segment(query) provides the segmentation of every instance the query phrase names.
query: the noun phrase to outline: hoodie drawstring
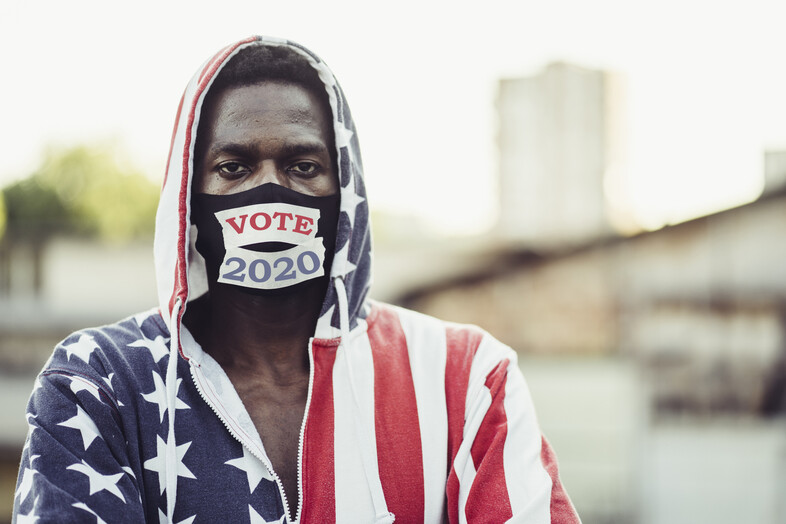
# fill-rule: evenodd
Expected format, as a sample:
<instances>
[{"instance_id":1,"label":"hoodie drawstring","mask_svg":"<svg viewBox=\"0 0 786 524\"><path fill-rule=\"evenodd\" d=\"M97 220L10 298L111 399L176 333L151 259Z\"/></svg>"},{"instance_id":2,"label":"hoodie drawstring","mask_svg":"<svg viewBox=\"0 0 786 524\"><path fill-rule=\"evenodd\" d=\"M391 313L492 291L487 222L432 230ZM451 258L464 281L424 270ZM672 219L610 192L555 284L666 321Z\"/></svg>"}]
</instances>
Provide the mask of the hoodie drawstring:
<instances>
[{"instance_id":1,"label":"hoodie drawstring","mask_svg":"<svg viewBox=\"0 0 786 524\"><path fill-rule=\"evenodd\" d=\"M170 327L171 336L170 343L170 353L166 373L165 387L167 396L167 405L169 426L166 446L165 469L166 467L167 520L170 524L174 522L173 518L177 492L177 469L178 465L175 435L175 420L177 396L177 366L179 358L179 348L180 344L179 331L179 317L182 301L178 296L175 302L172 312Z\"/></svg>"},{"instance_id":2,"label":"hoodie drawstring","mask_svg":"<svg viewBox=\"0 0 786 524\"><path fill-rule=\"evenodd\" d=\"M354 419L356 433L360 443L361 458L375 513L375 524L393 524L396 515L388 511L378 472L378 464L377 459L371 448L370 443L375 441L368 431L368 427L363 420L363 412L360 406L359 396L354 378L351 355L349 350L350 342L350 331L347 294L343 279L337 276L333 280L336 291L339 311L339 327L341 335L340 345L344 348L346 366L354 403L355 411L357 415Z\"/></svg>"}]
</instances>

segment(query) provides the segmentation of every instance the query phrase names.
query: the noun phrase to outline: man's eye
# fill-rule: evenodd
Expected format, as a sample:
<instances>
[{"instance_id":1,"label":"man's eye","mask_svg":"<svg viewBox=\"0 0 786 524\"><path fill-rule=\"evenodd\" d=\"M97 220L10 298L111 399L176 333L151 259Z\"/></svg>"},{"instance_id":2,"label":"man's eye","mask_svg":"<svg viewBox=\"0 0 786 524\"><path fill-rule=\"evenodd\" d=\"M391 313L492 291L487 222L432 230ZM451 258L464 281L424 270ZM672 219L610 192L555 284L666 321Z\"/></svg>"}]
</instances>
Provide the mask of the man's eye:
<instances>
[{"instance_id":1,"label":"man's eye","mask_svg":"<svg viewBox=\"0 0 786 524\"><path fill-rule=\"evenodd\" d=\"M302 176L311 176L316 174L319 170L319 165L313 162L304 162L306 161L293 164L289 167L289 171L297 175Z\"/></svg>"},{"instance_id":2,"label":"man's eye","mask_svg":"<svg viewBox=\"0 0 786 524\"><path fill-rule=\"evenodd\" d=\"M234 161L232 162L226 162L219 165L218 168L219 174L226 177L239 177L244 175L250 172L249 168L243 164Z\"/></svg>"}]
</instances>

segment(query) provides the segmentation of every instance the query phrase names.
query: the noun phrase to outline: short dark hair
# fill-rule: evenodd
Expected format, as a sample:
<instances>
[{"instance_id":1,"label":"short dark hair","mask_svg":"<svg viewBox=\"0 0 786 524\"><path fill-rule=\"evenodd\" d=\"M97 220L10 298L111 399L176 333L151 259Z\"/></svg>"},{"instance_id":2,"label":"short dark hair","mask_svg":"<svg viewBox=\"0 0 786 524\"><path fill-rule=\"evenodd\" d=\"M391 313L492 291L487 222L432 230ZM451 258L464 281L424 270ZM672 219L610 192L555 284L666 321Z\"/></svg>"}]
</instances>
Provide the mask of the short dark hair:
<instances>
[{"instance_id":1,"label":"short dark hair","mask_svg":"<svg viewBox=\"0 0 786 524\"><path fill-rule=\"evenodd\" d=\"M296 84L315 94L331 115L330 107L325 85L319 77L317 70L311 65L306 57L287 46L279 45L253 45L243 49L230 59L217 75L206 98L212 98L227 88L248 86L263 82L278 82Z\"/></svg>"}]
</instances>

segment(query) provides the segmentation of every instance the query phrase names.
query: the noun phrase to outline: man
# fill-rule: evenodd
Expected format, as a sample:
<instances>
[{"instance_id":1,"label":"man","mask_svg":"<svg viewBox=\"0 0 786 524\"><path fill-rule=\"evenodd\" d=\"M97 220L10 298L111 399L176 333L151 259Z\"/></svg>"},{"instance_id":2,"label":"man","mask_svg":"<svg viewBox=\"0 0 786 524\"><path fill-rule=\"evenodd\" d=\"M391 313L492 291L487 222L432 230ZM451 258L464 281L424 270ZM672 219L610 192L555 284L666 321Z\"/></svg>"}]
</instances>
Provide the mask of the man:
<instances>
[{"instance_id":1,"label":"man","mask_svg":"<svg viewBox=\"0 0 786 524\"><path fill-rule=\"evenodd\" d=\"M29 404L30 431L23 455L15 501L16 521L57 522L337 522L579 522L558 479L554 455L540 434L531 403L513 351L475 328L458 326L366 300L371 267L368 217L357 138L342 92L325 64L299 45L275 39L251 38L226 47L203 66L186 89L178 115L157 219L155 248L160 308L108 326L76 333L59 345L39 378Z\"/></svg>"}]
</instances>

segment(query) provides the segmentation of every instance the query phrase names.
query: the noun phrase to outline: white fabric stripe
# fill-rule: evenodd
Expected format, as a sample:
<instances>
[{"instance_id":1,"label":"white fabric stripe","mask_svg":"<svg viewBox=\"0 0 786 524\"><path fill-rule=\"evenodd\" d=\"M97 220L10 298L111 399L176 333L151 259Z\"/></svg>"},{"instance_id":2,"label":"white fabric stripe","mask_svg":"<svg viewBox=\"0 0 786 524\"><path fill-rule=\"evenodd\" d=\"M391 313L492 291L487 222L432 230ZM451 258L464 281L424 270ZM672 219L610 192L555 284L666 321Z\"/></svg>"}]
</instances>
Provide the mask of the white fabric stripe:
<instances>
[{"instance_id":1,"label":"white fabric stripe","mask_svg":"<svg viewBox=\"0 0 786 524\"><path fill-rule=\"evenodd\" d=\"M516 352L487 334L479 345L470 374L465 416L464 440L458 454L466 453L466 463L463 468L464 476L460 476L460 521L465 522L465 510L466 498L475 476L475 468L470 451L478 430L492 402L491 393L485 385L486 378L502 359L509 359L503 405L508 423L508 431L503 452L503 464L508 496L515 521L548 523L550 518L549 510L550 506L551 481L540 460L541 437L528 389L518 366Z\"/></svg>"},{"instance_id":2,"label":"white fabric stripe","mask_svg":"<svg viewBox=\"0 0 786 524\"><path fill-rule=\"evenodd\" d=\"M458 510L460 523L466 524L466 507L468 495L475 478L476 470L471 454L471 447L484 418L491 403L491 396L488 389L483 387L479 394L473 397L473 401L468 397L467 409L471 416L466 419L464 429L464 438L458 451L454 462L459 482L459 491Z\"/></svg>"},{"instance_id":3,"label":"white fabric stripe","mask_svg":"<svg viewBox=\"0 0 786 524\"><path fill-rule=\"evenodd\" d=\"M170 330L168 304L174 289L174 270L176 262L177 250L173 247L177 245L178 231L178 199L181 181L182 161L182 156L185 140L185 133L190 107L196 88L196 82L193 78L186 89L173 143L166 183L162 190L156 220L154 248L159 305L165 313L164 317Z\"/></svg>"},{"instance_id":4,"label":"white fabric stripe","mask_svg":"<svg viewBox=\"0 0 786 524\"><path fill-rule=\"evenodd\" d=\"M448 425L445 394L446 338L445 324L438 320L414 312L397 309L398 314L407 343L417 405L423 459L424 493L424 522L442 522L445 510L445 489L446 485Z\"/></svg>"},{"instance_id":5,"label":"white fabric stripe","mask_svg":"<svg viewBox=\"0 0 786 524\"><path fill-rule=\"evenodd\" d=\"M168 312L168 304L174 289L175 277L174 270L178 253L176 248L179 228L178 202L182 177L183 152L185 145L187 123L198 85L198 78L206 66L206 62L188 84L183 96L183 100L170 153L168 171L166 175L166 182L162 190L156 218L154 249L159 304L162 310ZM169 324L169 314L163 316Z\"/></svg>"},{"instance_id":6,"label":"white fabric stripe","mask_svg":"<svg viewBox=\"0 0 786 524\"><path fill-rule=\"evenodd\" d=\"M514 364L517 360L516 354L509 347L505 346L486 333L479 345L472 364L467 392L467 402L465 408L465 421L471 418L473 406L473 400L485 390L487 391L485 384L487 376L502 359L509 358Z\"/></svg>"},{"instance_id":7,"label":"white fabric stripe","mask_svg":"<svg viewBox=\"0 0 786 524\"><path fill-rule=\"evenodd\" d=\"M352 336L352 342L348 346L352 354L355 385L360 395L358 400L362 413L356 413L346 361L347 353L343 345L338 349L333 369L335 490L336 522L347 523L366 523L374 521L375 513L369 488L364 474L363 456L377 458L374 419L374 371L370 345L365 332ZM365 429L371 440L361 444L373 448L361 451L355 423L362 423L366 425ZM374 468L378 471L378 466L375 461Z\"/></svg>"},{"instance_id":8,"label":"white fabric stripe","mask_svg":"<svg viewBox=\"0 0 786 524\"><path fill-rule=\"evenodd\" d=\"M506 481L512 513L526 522L550 522L551 480L541 461L542 436L536 418L530 394L524 378L514 359L508 367L504 404L508 425L508 432L504 448L503 459Z\"/></svg>"}]
</instances>

